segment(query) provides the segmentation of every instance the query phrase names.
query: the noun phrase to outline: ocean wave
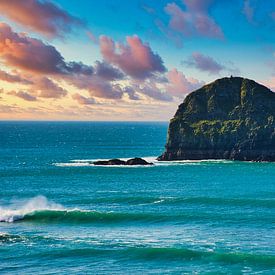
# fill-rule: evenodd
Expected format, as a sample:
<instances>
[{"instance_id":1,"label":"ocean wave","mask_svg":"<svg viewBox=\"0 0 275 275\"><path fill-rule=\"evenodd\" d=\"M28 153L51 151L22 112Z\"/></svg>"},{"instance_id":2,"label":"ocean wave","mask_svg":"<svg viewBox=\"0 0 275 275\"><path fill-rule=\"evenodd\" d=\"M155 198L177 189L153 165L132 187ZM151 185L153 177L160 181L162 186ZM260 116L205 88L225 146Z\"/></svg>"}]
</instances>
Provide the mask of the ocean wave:
<instances>
[{"instance_id":1,"label":"ocean wave","mask_svg":"<svg viewBox=\"0 0 275 275\"><path fill-rule=\"evenodd\" d=\"M52 211L57 211L62 210L65 208L61 205L53 202L48 201L47 197L41 196L37 196L27 201L16 202L11 205L12 206L6 207L0 207L0 222L13 222L19 220L24 219L25 216L31 213L34 213L38 211L45 211L43 210Z\"/></svg>"},{"instance_id":2,"label":"ocean wave","mask_svg":"<svg viewBox=\"0 0 275 275\"><path fill-rule=\"evenodd\" d=\"M154 216L154 214L132 213L99 212L92 210L70 209L65 209L62 205L51 202L44 196L38 196L25 202L19 202L15 203L9 207L0 207L0 222L5 222L10 223L18 221L44 222L47 223L53 222L58 223L89 223L98 222L103 223L133 221L153 221L160 220L164 217L160 216Z\"/></svg>"},{"instance_id":3,"label":"ocean wave","mask_svg":"<svg viewBox=\"0 0 275 275\"><path fill-rule=\"evenodd\" d=\"M153 197L133 196L117 196L115 197L108 197L88 198L84 198L76 200L71 200L70 203L101 204L117 204L142 205L146 204L175 205L194 204L203 205L232 206L249 206L254 207L275 208L275 199L271 199L237 198L230 198L208 197L169 197L157 196Z\"/></svg>"},{"instance_id":4,"label":"ocean wave","mask_svg":"<svg viewBox=\"0 0 275 275\"><path fill-rule=\"evenodd\" d=\"M0 221L5 222L13 222L22 220L31 222L48 223L54 222L55 223L71 223L69 224L78 223L116 223L146 221L150 222L155 222L164 220L169 217L164 215L160 215L137 213L125 213L105 212L101 212L90 210L80 210L76 209L74 210L41 210L31 211L22 215L14 215L14 216L2 219Z\"/></svg>"},{"instance_id":5,"label":"ocean wave","mask_svg":"<svg viewBox=\"0 0 275 275\"><path fill-rule=\"evenodd\" d=\"M199 223L209 223L213 224L217 223L239 224L243 223L246 224L251 223L255 224L268 223L273 223L273 217L267 216L263 217L245 216L241 216L233 214L199 213L184 213L172 214L168 213L164 214L152 213L140 213L102 212L90 210L35 210L37 211L32 211L23 215L15 215L7 217L1 219L2 222L14 222L18 221L44 224L57 223L75 225L88 223L93 224L109 225L110 224L119 224L121 225L129 223L134 223L138 225L146 223L169 223L178 224L194 222Z\"/></svg>"},{"instance_id":6,"label":"ocean wave","mask_svg":"<svg viewBox=\"0 0 275 275\"><path fill-rule=\"evenodd\" d=\"M199 249L194 247L180 247L158 246L120 246L116 247L112 246L88 246L80 247L70 240L59 238L51 238L50 241L42 236L24 236L0 233L0 244L11 245L21 243L25 246L27 244L42 243L46 246L59 243L59 241L63 241L61 246L57 245L43 251L34 250L26 255L22 256L24 259L31 258L47 259L70 258L90 258L113 259L121 261L127 261L140 260L148 262L181 262L216 263L228 265L252 267L267 267L272 274L271 269L275 268L275 256L270 254L257 254L238 251L212 250L204 248Z\"/></svg>"},{"instance_id":7,"label":"ocean wave","mask_svg":"<svg viewBox=\"0 0 275 275\"><path fill-rule=\"evenodd\" d=\"M90 248L76 248L66 249L68 248L54 250L36 255L31 255L31 257L37 256L40 258L47 257L51 257L55 259L59 257L61 258L68 257L101 257L105 258L106 257L120 260L121 261L133 260L154 261L168 262L173 261L173 262L178 261L199 261L203 263L216 262L228 265L262 266L270 268L275 268L275 256L271 255L235 252L215 251L211 251L197 250L186 248L162 247L121 247L117 249L107 248L103 249L97 248Z\"/></svg>"},{"instance_id":8,"label":"ocean wave","mask_svg":"<svg viewBox=\"0 0 275 275\"><path fill-rule=\"evenodd\" d=\"M271 267L275 267L275 256L271 255L254 254L233 252L230 253L214 251L201 251L184 248L155 247L148 248L132 248L126 250L127 255L133 256L137 258L141 258L147 260L160 260L164 261L175 260L203 260L209 262L222 262L228 264L239 264L244 263L252 265L265 265Z\"/></svg>"},{"instance_id":9,"label":"ocean wave","mask_svg":"<svg viewBox=\"0 0 275 275\"><path fill-rule=\"evenodd\" d=\"M157 212L101 212L93 210L71 209L65 209L62 205L51 202L42 196L37 196L24 203L16 203L7 208L0 207L0 222L5 222L9 223L18 221L44 223L66 223L70 224L89 223L98 223L103 224L132 222L147 223L174 222L172 223L193 222L209 222L213 223L220 222L239 223L243 222L248 223L262 222L266 223L273 222L273 217L267 215L263 216L247 215L240 216L233 213L224 214L222 213L210 213L203 211L197 211L172 213L168 212L161 213ZM231 199L211 198L193 198L153 197L149 198L137 197L119 197L115 198L99 198L95 199L95 203L123 203L123 202L135 204L177 204L184 203L228 205L238 206L249 205L256 205L262 207L274 207L274 200Z\"/></svg>"},{"instance_id":10,"label":"ocean wave","mask_svg":"<svg viewBox=\"0 0 275 275\"><path fill-rule=\"evenodd\" d=\"M38 235L33 236L2 233L0 231L0 244L8 244L6 245L17 243L33 243L37 242L41 244L41 242L48 245L62 241L62 248L57 248L61 246L56 246L56 248L42 252L35 252L28 255L24 255L24 258L29 257L33 258L38 257L40 259L44 257L49 258L80 257L106 257L121 260L133 260L156 261L166 262L173 261L189 261L212 262L217 262L229 265L241 265L245 264L247 266L265 266L271 268L275 268L275 256L270 254L256 254L238 251L210 250L205 248L203 249L197 249L193 247L145 246L122 246L116 247L110 246L78 247L73 245L74 239L69 238L69 239L56 237L52 238Z\"/></svg>"}]
</instances>

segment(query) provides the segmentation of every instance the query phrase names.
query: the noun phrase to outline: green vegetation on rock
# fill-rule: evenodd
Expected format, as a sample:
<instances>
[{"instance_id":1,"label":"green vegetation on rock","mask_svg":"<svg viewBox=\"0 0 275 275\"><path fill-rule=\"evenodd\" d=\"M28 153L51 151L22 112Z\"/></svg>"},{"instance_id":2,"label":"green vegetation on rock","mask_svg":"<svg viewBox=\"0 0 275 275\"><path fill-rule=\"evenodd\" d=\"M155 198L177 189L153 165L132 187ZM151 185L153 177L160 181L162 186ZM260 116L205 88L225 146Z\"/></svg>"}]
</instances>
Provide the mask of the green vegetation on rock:
<instances>
[{"instance_id":1,"label":"green vegetation on rock","mask_svg":"<svg viewBox=\"0 0 275 275\"><path fill-rule=\"evenodd\" d=\"M252 80L236 77L222 78L195 91L188 95L178 109L174 117L170 122L166 150L163 155L158 158L161 160L198 159L228 159L262 161L275 161L275 94L264 86L259 84Z\"/></svg>"}]
</instances>

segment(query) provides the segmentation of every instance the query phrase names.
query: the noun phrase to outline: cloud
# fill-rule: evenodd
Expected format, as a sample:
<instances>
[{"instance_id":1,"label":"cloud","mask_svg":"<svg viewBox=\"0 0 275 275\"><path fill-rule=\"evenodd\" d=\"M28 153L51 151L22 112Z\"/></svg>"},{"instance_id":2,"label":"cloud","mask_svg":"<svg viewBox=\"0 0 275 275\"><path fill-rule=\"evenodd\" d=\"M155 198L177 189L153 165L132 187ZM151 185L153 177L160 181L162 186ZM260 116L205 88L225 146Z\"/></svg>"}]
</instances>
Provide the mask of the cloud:
<instances>
[{"instance_id":1,"label":"cloud","mask_svg":"<svg viewBox=\"0 0 275 275\"><path fill-rule=\"evenodd\" d=\"M126 93L128 96L130 100L140 100L140 98L138 94L136 94L136 92L134 88L130 86L128 86L123 89L124 93Z\"/></svg>"},{"instance_id":2,"label":"cloud","mask_svg":"<svg viewBox=\"0 0 275 275\"><path fill-rule=\"evenodd\" d=\"M88 31L86 32L88 37L93 43L97 45L99 41L98 42L98 37L97 37L90 31Z\"/></svg>"},{"instance_id":3,"label":"cloud","mask_svg":"<svg viewBox=\"0 0 275 275\"><path fill-rule=\"evenodd\" d=\"M259 82L266 86L274 92L275 92L275 78L274 76L266 80L261 81Z\"/></svg>"},{"instance_id":4,"label":"cloud","mask_svg":"<svg viewBox=\"0 0 275 275\"><path fill-rule=\"evenodd\" d=\"M206 37L222 39L224 36L222 31L220 27L216 23L213 18L210 17L208 10L212 2L213 1L207 0L183 0L184 5L185 3L186 10L184 10L179 6L175 3L168 3L164 9L166 13L170 16L169 27L174 31L184 36L202 36Z\"/></svg>"},{"instance_id":5,"label":"cloud","mask_svg":"<svg viewBox=\"0 0 275 275\"><path fill-rule=\"evenodd\" d=\"M182 48L183 46L183 40L181 35L173 30L169 27L166 26L160 19L156 19L155 22L156 25L162 33L164 33L165 36L174 43L177 48Z\"/></svg>"},{"instance_id":6,"label":"cloud","mask_svg":"<svg viewBox=\"0 0 275 275\"><path fill-rule=\"evenodd\" d=\"M95 67L95 74L100 77L106 80L112 81L115 80L121 80L124 78L124 74L118 69L114 67L108 63L104 61L103 62L97 61L95 63L94 69Z\"/></svg>"},{"instance_id":7,"label":"cloud","mask_svg":"<svg viewBox=\"0 0 275 275\"><path fill-rule=\"evenodd\" d=\"M162 92L158 89L154 83L148 83L144 85L144 86L140 88L140 92L154 99L161 101L169 101L167 102L173 101L173 97L167 93L166 92Z\"/></svg>"},{"instance_id":8,"label":"cloud","mask_svg":"<svg viewBox=\"0 0 275 275\"><path fill-rule=\"evenodd\" d=\"M150 6L146 5L147 4L143 4L141 7L143 10L149 14L155 14L156 12L156 10Z\"/></svg>"},{"instance_id":9,"label":"cloud","mask_svg":"<svg viewBox=\"0 0 275 275\"><path fill-rule=\"evenodd\" d=\"M81 105L92 105L96 104L96 102L94 98L87 98L77 93L75 94L74 95L73 93L72 98L75 100Z\"/></svg>"},{"instance_id":10,"label":"cloud","mask_svg":"<svg viewBox=\"0 0 275 275\"><path fill-rule=\"evenodd\" d=\"M196 79L192 78L188 78L181 72L180 72L175 68L168 72L167 77L169 82L166 86L166 88L167 92L174 96L181 98L182 98L187 94L199 88L205 84L205 83Z\"/></svg>"},{"instance_id":11,"label":"cloud","mask_svg":"<svg viewBox=\"0 0 275 275\"><path fill-rule=\"evenodd\" d=\"M0 6L1 14L4 15L19 24L29 28L34 31L38 32L51 37L58 36L62 36L67 33L72 31L73 28L82 26L85 24L81 20L73 16L52 2L47 0L0 0Z\"/></svg>"},{"instance_id":12,"label":"cloud","mask_svg":"<svg viewBox=\"0 0 275 275\"><path fill-rule=\"evenodd\" d=\"M115 43L112 39L106 36L100 36L100 48L103 58L108 62L119 67L124 73L134 78L139 79L145 79L151 77L155 74L160 73L164 73L166 69L161 58L158 54L154 53L148 44L144 44L139 37L135 35L131 37L129 36L126 38L127 44L125 45L121 43Z\"/></svg>"},{"instance_id":13,"label":"cloud","mask_svg":"<svg viewBox=\"0 0 275 275\"><path fill-rule=\"evenodd\" d=\"M12 95L20 98L27 101L36 101L37 99L36 97L32 95L27 92L21 91L15 92L17 91L12 91L7 94Z\"/></svg>"},{"instance_id":14,"label":"cloud","mask_svg":"<svg viewBox=\"0 0 275 275\"><path fill-rule=\"evenodd\" d=\"M219 74L222 70L226 69L225 66L224 66L220 64L211 57L204 55L198 52L194 52L190 58L186 61L184 63L188 65L196 68L201 71L207 72L210 74Z\"/></svg>"},{"instance_id":15,"label":"cloud","mask_svg":"<svg viewBox=\"0 0 275 275\"><path fill-rule=\"evenodd\" d=\"M251 4L250 0L244 0L243 12L247 19L250 23L253 23L254 13L254 9L251 5Z\"/></svg>"},{"instance_id":16,"label":"cloud","mask_svg":"<svg viewBox=\"0 0 275 275\"><path fill-rule=\"evenodd\" d=\"M28 37L26 34L18 33L14 32L9 25L0 22L0 57L5 63L7 65L17 68L35 73L44 74L60 74L64 75L68 74L86 74L84 75L92 74L93 70L92 67L76 62L65 62L63 56L52 46L44 43L40 40Z\"/></svg>"},{"instance_id":17,"label":"cloud","mask_svg":"<svg viewBox=\"0 0 275 275\"><path fill-rule=\"evenodd\" d=\"M105 61L96 61L94 68L94 74L89 76L90 75L81 75L69 76L65 78L66 81L77 88L82 89L88 91L91 97L95 97L107 99L122 99L124 94L128 95L129 99L134 100L139 100L139 96L136 93L131 87L122 85L119 81L124 80L125 76L120 70L112 65Z\"/></svg>"},{"instance_id":18,"label":"cloud","mask_svg":"<svg viewBox=\"0 0 275 275\"><path fill-rule=\"evenodd\" d=\"M102 62L97 61L94 68L78 62L66 62L60 53L53 46L46 44L40 40L29 37L25 34L13 32L11 27L4 23L0 23L0 59L7 65L26 72L34 73L33 80L33 84L30 91L38 97L49 98L60 98L67 95L67 91L55 83L52 79L63 80L72 85L80 89L84 89L88 91L92 97L106 98L111 99L121 99L124 94L128 94L129 98L134 100L138 99L137 95L129 90L125 90L118 84L113 82L124 79L124 74L106 60ZM148 45L144 45L138 37L129 38L129 46L120 46L124 48L120 54L113 52L113 57L120 67L131 74L139 77L152 76L158 71L160 72L165 71L161 58L153 53ZM137 61L137 65L130 62ZM139 60L144 57L146 60ZM41 77L45 75L51 77ZM128 58L132 60L125 60Z\"/></svg>"},{"instance_id":19,"label":"cloud","mask_svg":"<svg viewBox=\"0 0 275 275\"><path fill-rule=\"evenodd\" d=\"M148 96L157 100L167 101L172 100L172 97L159 89L155 83L159 82L164 76L166 69L160 56L152 51L149 45L142 42L138 36L127 37L127 44L115 43L110 37L102 36L100 41L101 51L105 61L96 61L94 67L75 62L66 62L60 53L53 46L46 44L40 40L29 37L25 34L15 32L6 23L0 23L0 59L7 65L23 71L25 73L29 72L33 73L31 77L32 83L31 87L28 89L30 94L38 98L54 98L58 99L66 96L68 92L55 82L62 80L79 89L88 91L91 97L95 97L107 99L122 99L125 95L131 100L140 100L139 94L143 94ZM134 79L148 82L138 87L139 88L128 86L118 81L125 80L132 81ZM92 103L82 98L78 97L77 101ZM12 78L4 74L3 77L7 77Z\"/></svg>"},{"instance_id":20,"label":"cloud","mask_svg":"<svg viewBox=\"0 0 275 275\"><path fill-rule=\"evenodd\" d=\"M194 52L191 57L187 60L181 63L195 68L199 70L204 72L208 72L210 75L213 74L219 74L223 71L231 74L238 75L240 74L240 69L236 68L233 62L226 62L229 63L225 65L218 62L216 60L209 56L203 55L202 53L198 52Z\"/></svg>"},{"instance_id":21,"label":"cloud","mask_svg":"<svg viewBox=\"0 0 275 275\"><path fill-rule=\"evenodd\" d=\"M36 80L34 85L32 87L32 93L36 94L37 97L46 98L53 98L58 99L63 97L67 95L67 91L58 85L50 79L46 77L43 77Z\"/></svg>"},{"instance_id":22,"label":"cloud","mask_svg":"<svg viewBox=\"0 0 275 275\"><path fill-rule=\"evenodd\" d=\"M121 99L123 95L123 91L121 87L119 85L105 80L100 77L96 76L85 76L81 75L83 76L76 76L68 78L66 81L78 88L80 89L87 90L91 96L108 99Z\"/></svg>"},{"instance_id":23,"label":"cloud","mask_svg":"<svg viewBox=\"0 0 275 275\"><path fill-rule=\"evenodd\" d=\"M191 11L205 13L207 12L209 5L214 1L212 0L183 0L183 2L187 8Z\"/></svg>"},{"instance_id":24,"label":"cloud","mask_svg":"<svg viewBox=\"0 0 275 275\"><path fill-rule=\"evenodd\" d=\"M17 107L15 106L4 105L0 104L0 114L12 114L17 113Z\"/></svg>"},{"instance_id":25,"label":"cloud","mask_svg":"<svg viewBox=\"0 0 275 275\"><path fill-rule=\"evenodd\" d=\"M157 85L161 83L159 83L153 79L149 79L151 80L141 81L132 81L131 86L137 93L142 94L148 97L159 101L163 101L168 102L173 101L173 97L164 90L163 85L160 87Z\"/></svg>"},{"instance_id":26,"label":"cloud","mask_svg":"<svg viewBox=\"0 0 275 275\"><path fill-rule=\"evenodd\" d=\"M27 84L32 84L32 81L22 78L20 75L16 74L11 74L2 70L0 70L0 80L12 83L19 83L29 85Z\"/></svg>"}]
</instances>

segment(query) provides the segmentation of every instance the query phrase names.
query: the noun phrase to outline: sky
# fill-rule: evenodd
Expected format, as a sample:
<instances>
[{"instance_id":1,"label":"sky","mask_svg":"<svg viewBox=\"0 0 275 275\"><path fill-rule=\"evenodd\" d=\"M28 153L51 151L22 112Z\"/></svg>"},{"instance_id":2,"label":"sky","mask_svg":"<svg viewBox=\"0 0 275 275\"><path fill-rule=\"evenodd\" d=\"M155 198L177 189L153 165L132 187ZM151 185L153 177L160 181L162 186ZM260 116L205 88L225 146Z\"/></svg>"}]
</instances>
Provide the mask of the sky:
<instances>
[{"instance_id":1,"label":"sky","mask_svg":"<svg viewBox=\"0 0 275 275\"><path fill-rule=\"evenodd\" d=\"M275 92L275 0L116 0L0 0L0 120L44 120L95 121L167 121L172 118L178 106L189 93L216 79L233 75L252 79L268 87Z\"/></svg>"}]
</instances>

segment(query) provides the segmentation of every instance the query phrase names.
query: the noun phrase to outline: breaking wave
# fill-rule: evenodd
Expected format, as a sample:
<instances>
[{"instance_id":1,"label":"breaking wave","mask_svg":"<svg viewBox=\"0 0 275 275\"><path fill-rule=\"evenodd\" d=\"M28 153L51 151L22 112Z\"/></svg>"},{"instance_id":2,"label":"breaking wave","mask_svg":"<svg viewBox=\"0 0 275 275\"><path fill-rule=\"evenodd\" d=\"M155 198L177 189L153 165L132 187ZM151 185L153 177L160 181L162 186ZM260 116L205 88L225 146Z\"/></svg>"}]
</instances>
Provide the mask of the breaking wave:
<instances>
[{"instance_id":1,"label":"breaking wave","mask_svg":"<svg viewBox=\"0 0 275 275\"><path fill-rule=\"evenodd\" d=\"M203 223L207 222L216 223L224 222L233 223L238 223L242 222L247 223L271 223L274 221L272 215L258 216L256 217L252 215L240 216L230 212L226 213L211 213L207 212L202 209L197 211L180 211L173 213L159 212L154 210L146 212L103 212L92 210L84 210L76 208L72 209L68 209L59 204L49 201L45 196L37 196L27 201L14 203L7 207L0 207L0 222L10 223L19 221L41 223L55 223L78 224L84 223L107 224L139 223L163 223L161 222L182 223L190 222ZM166 197L117 197L115 198L94 198L89 202L100 203L140 204L144 203L161 205L186 204L202 204L213 205L236 206L253 206L269 208L275 208L275 200L246 199L195 197L194 198Z\"/></svg>"},{"instance_id":2,"label":"breaking wave","mask_svg":"<svg viewBox=\"0 0 275 275\"><path fill-rule=\"evenodd\" d=\"M11 206L7 207L0 207L0 222L13 222L19 220L21 220L28 215L41 211L60 211L64 209L62 205L51 202L45 197L43 196L37 196L25 202L21 202L13 203Z\"/></svg>"}]
</instances>

